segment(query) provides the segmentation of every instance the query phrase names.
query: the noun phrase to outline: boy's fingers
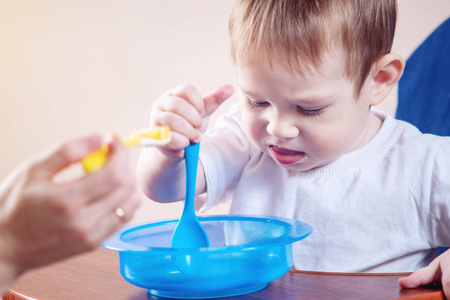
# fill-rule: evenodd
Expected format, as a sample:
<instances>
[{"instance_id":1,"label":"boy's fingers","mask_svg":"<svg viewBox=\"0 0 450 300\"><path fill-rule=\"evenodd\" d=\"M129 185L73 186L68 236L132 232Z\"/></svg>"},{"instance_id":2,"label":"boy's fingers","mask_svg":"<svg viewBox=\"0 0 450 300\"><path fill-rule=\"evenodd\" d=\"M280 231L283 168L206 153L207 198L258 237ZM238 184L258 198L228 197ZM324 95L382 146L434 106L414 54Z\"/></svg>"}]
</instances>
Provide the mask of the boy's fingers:
<instances>
[{"instance_id":1,"label":"boy's fingers","mask_svg":"<svg viewBox=\"0 0 450 300\"><path fill-rule=\"evenodd\" d=\"M438 257L426 267L420 269L413 273L407 277L401 278L399 280L399 285L404 288L415 288L420 286L427 285L440 280L441 276L441 270L439 262Z\"/></svg>"},{"instance_id":2,"label":"boy's fingers","mask_svg":"<svg viewBox=\"0 0 450 300\"><path fill-rule=\"evenodd\" d=\"M399 280L399 285L403 288L416 288L420 286L426 284L422 282L422 278L415 273L413 273L407 277L401 278Z\"/></svg>"},{"instance_id":3,"label":"boy's fingers","mask_svg":"<svg viewBox=\"0 0 450 300\"><path fill-rule=\"evenodd\" d=\"M199 114L202 114L204 111L204 107L202 95L200 93L194 86L190 85L182 85L175 87L169 94L169 95L179 97L184 99L187 101L196 108Z\"/></svg>"},{"instance_id":4,"label":"boy's fingers","mask_svg":"<svg viewBox=\"0 0 450 300\"><path fill-rule=\"evenodd\" d=\"M442 273L441 280L442 285L444 293L448 300L449 298L450 300L450 260L446 259L450 254L450 253L448 249L446 252L440 255L442 259L441 260L439 265Z\"/></svg>"},{"instance_id":5,"label":"boy's fingers","mask_svg":"<svg viewBox=\"0 0 450 300\"><path fill-rule=\"evenodd\" d=\"M441 280L442 285L444 293L448 300L450 297L450 274L446 272L444 272L444 273Z\"/></svg>"},{"instance_id":6,"label":"boy's fingers","mask_svg":"<svg viewBox=\"0 0 450 300\"><path fill-rule=\"evenodd\" d=\"M205 107L205 112L204 117L209 117L213 112L217 110L218 107L234 93L234 88L231 84L227 84L218 88L212 92L203 97L203 99Z\"/></svg>"},{"instance_id":7,"label":"boy's fingers","mask_svg":"<svg viewBox=\"0 0 450 300\"><path fill-rule=\"evenodd\" d=\"M34 160L30 169L30 173L31 177L39 179L50 179L58 172L70 165L79 161L87 155L101 147L102 141L102 137L99 135L91 135L93 136L84 137L62 143L48 150Z\"/></svg>"},{"instance_id":8,"label":"boy's fingers","mask_svg":"<svg viewBox=\"0 0 450 300\"><path fill-rule=\"evenodd\" d=\"M200 128L202 124L201 114L197 108L185 100L176 96L170 96L172 97L166 98L164 102L160 104L160 109L161 113L158 118L159 122L161 122L165 124L173 120L174 115L178 116L184 119L191 124L193 127ZM171 129L174 129L174 124L170 124Z\"/></svg>"}]
</instances>

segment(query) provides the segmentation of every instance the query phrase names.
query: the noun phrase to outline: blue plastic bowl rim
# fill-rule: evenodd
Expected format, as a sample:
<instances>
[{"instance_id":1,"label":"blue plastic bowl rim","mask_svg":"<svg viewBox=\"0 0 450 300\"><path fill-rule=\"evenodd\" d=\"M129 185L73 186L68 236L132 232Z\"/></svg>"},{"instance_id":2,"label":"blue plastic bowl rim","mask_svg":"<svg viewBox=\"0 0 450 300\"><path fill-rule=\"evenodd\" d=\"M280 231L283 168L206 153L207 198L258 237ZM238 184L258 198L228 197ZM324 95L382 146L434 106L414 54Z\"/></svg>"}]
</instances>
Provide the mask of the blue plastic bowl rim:
<instances>
[{"instance_id":1,"label":"blue plastic bowl rim","mask_svg":"<svg viewBox=\"0 0 450 300\"><path fill-rule=\"evenodd\" d=\"M258 215L212 215L208 216L199 216L199 221L253 221L273 223L275 222L288 227L288 232L280 236L259 241L236 245L214 246L193 249L185 248L157 247L149 247L127 243L120 238L125 234L147 228L159 226L178 222L178 219L174 219L146 222L131 224L122 228L121 230L106 240L102 245L105 248L112 250L121 252L136 251L146 251L170 253L191 251L200 252L228 253L257 250L257 249L270 248L290 244L305 238L311 234L313 230L309 224L298 220L281 217Z\"/></svg>"}]
</instances>

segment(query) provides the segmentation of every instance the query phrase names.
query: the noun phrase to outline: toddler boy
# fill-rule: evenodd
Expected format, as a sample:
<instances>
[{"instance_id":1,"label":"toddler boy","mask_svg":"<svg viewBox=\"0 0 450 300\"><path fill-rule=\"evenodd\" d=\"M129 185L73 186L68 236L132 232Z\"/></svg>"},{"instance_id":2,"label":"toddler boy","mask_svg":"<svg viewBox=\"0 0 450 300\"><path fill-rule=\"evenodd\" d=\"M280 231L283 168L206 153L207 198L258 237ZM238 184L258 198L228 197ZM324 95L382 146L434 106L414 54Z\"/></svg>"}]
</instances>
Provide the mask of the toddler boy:
<instances>
[{"instance_id":1,"label":"toddler boy","mask_svg":"<svg viewBox=\"0 0 450 300\"><path fill-rule=\"evenodd\" d=\"M232 54L236 67L240 102L217 121L215 128L202 136L206 118L234 92L230 85L223 86L203 97L193 86L179 86L162 96L152 107L151 126L168 125L173 129L173 140L169 145L156 149L146 149L141 154L138 171L143 191L149 198L162 202L182 200L184 192L184 149L189 143L202 141L197 182L197 205L202 212L231 197L230 213L266 215L274 215L302 220L313 226L314 234L294 246L294 268L307 270L349 272L395 272L412 271L431 265L400 281L403 287L412 287L438 280L441 273L445 282L449 272L450 254L445 253L430 264L436 254L435 247L450 245L450 215L447 198L450 193L450 138L421 134L415 127L371 108L383 101L398 81L404 68L404 60L398 55L390 52L395 31L396 15L396 0L338 0L334 1L278 0L236 0L230 18Z\"/></svg>"}]
</instances>

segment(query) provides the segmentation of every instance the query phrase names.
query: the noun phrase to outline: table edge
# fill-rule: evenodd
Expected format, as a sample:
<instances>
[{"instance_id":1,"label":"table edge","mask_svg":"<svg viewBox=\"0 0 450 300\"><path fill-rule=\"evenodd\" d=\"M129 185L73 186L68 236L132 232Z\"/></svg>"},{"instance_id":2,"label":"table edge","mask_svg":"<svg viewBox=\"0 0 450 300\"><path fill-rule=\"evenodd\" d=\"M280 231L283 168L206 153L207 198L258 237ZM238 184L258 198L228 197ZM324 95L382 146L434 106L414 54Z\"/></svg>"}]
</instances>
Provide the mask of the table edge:
<instances>
[{"instance_id":1,"label":"table edge","mask_svg":"<svg viewBox=\"0 0 450 300\"><path fill-rule=\"evenodd\" d=\"M373 273L353 272L328 272L318 271L298 270L292 269L288 272L295 273L309 274L320 275L325 275L346 276L407 276L411 274L413 273L411 272L405 272L385 273Z\"/></svg>"}]
</instances>

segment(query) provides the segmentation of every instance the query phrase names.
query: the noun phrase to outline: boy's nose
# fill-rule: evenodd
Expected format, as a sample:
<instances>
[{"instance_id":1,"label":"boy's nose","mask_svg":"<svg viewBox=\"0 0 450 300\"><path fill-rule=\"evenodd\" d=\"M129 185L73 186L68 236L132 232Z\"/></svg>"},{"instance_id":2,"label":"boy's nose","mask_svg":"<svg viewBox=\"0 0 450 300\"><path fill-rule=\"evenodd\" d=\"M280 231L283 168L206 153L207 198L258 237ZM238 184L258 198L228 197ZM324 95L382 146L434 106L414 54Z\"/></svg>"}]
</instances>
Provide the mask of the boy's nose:
<instances>
[{"instance_id":1,"label":"boy's nose","mask_svg":"<svg viewBox=\"0 0 450 300\"><path fill-rule=\"evenodd\" d=\"M300 131L299 130L297 126L296 126L285 117L281 116L274 119L270 120L267 126L267 132L271 135L277 138L281 138L286 139L294 138L298 136Z\"/></svg>"}]
</instances>

